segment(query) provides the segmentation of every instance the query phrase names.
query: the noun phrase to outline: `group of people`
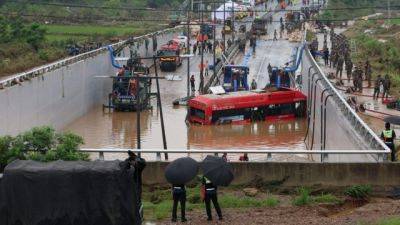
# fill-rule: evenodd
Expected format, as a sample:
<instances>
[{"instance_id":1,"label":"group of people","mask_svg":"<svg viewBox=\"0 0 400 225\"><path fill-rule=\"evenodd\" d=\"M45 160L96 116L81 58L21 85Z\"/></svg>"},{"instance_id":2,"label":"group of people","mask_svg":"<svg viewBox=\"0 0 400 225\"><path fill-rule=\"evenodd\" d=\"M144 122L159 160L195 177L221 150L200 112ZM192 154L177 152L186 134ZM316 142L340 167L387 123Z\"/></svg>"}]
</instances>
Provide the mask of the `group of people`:
<instances>
[{"instance_id":1,"label":"group of people","mask_svg":"<svg viewBox=\"0 0 400 225\"><path fill-rule=\"evenodd\" d=\"M327 43L327 34L324 35L324 44L322 54L324 60L325 66L336 69L335 77L339 79L339 83L342 83L342 75L345 70L348 81L353 80L353 87L351 88L351 92L362 92L364 87L363 86L363 80L367 81L367 87L370 88L372 87L372 76L373 72L371 64L368 59L364 63L360 62L356 64L353 63L350 56L351 51L350 49L349 40L342 34L336 34L332 27L330 34L332 46L330 52ZM387 99L391 84L390 78L387 74L385 77L378 75L374 83L374 91L373 98L377 100L381 92L383 92L382 97Z\"/></svg>"},{"instance_id":2,"label":"group of people","mask_svg":"<svg viewBox=\"0 0 400 225\"><path fill-rule=\"evenodd\" d=\"M202 52L205 53L213 53L213 49L215 46L212 42L208 40L203 40L205 41L197 41L197 42L193 44L192 51L193 49L193 54L196 55L196 52L199 56ZM216 42L215 44L217 44Z\"/></svg>"}]
</instances>

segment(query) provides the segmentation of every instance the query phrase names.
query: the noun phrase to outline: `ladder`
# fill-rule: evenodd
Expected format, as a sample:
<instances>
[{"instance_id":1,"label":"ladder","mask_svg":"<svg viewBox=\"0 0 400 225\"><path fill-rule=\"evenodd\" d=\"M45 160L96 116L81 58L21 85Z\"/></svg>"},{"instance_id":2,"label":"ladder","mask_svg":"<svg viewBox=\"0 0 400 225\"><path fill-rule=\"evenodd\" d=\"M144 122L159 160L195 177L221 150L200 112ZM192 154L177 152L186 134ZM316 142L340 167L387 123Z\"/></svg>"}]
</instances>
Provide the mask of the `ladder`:
<instances>
[{"instance_id":1,"label":"ladder","mask_svg":"<svg viewBox=\"0 0 400 225\"><path fill-rule=\"evenodd\" d=\"M353 39L351 39L350 42L350 46L351 54L357 54L357 45L355 40Z\"/></svg>"}]
</instances>

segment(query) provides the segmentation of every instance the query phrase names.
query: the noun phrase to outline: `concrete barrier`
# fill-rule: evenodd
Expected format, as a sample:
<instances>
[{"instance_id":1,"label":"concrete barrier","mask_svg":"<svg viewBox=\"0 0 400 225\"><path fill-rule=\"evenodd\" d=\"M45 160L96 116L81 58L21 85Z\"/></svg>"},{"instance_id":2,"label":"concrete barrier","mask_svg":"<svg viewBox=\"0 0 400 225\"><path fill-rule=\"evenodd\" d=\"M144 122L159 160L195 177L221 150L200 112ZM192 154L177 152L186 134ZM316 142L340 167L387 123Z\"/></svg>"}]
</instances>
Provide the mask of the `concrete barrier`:
<instances>
[{"instance_id":1,"label":"concrete barrier","mask_svg":"<svg viewBox=\"0 0 400 225\"><path fill-rule=\"evenodd\" d=\"M111 79L103 78L94 78L97 76L108 76L113 75L118 71L112 67L109 53L102 48L90 55L84 54L85 58L79 61L72 61L68 64L63 66L58 66L51 64L47 67L42 67L36 71L30 71L29 74L36 74L29 81L25 81L20 85L8 86L0 91L0 135L15 135L36 126L50 125L57 129L61 129L69 123L82 116L95 106L105 103L108 95L111 91L112 85ZM171 33L159 34L157 39L158 47L170 40L180 32L178 29ZM151 38L148 51L146 51L144 43L135 48L143 56L153 55ZM129 49L125 47L124 55L129 56ZM65 60L61 60L59 64L63 64Z\"/></svg>"},{"instance_id":2,"label":"concrete barrier","mask_svg":"<svg viewBox=\"0 0 400 225\"><path fill-rule=\"evenodd\" d=\"M248 184L256 180L260 181L264 184L276 185L283 187L317 186L322 188L341 187L363 184L368 184L376 187L385 188L400 185L400 163L306 163L283 163L285 162L251 163L234 162L229 164L231 164L233 168L235 178L232 184L239 185ZM169 185L164 177L164 170L168 163L166 162L149 162L146 167L143 173L143 182L147 185L153 185L157 184L164 185Z\"/></svg>"}]
</instances>

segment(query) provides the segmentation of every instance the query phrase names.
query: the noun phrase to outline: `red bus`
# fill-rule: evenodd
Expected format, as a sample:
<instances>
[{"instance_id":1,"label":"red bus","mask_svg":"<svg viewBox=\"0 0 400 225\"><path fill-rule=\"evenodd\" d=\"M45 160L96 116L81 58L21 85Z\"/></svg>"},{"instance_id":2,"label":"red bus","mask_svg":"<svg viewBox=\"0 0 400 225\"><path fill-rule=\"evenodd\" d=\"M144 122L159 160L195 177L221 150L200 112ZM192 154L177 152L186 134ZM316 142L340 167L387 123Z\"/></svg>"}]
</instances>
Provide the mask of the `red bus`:
<instances>
[{"instance_id":1,"label":"red bus","mask_svg":"<svg viewBox=\"0 0 400 225\"><path fill-rule=\"evenodd\" d=\"M263 120L290 119L297 117L306 117L306 96L302 93L293 89L287 88L280 88L279 90L254 91L247 91L231 92L221 95L210 94L197 96L189 101L190 114L189 117L189 122L205 125L216 124L243 123L254 121Z\"/></svg>"}]
</instances>

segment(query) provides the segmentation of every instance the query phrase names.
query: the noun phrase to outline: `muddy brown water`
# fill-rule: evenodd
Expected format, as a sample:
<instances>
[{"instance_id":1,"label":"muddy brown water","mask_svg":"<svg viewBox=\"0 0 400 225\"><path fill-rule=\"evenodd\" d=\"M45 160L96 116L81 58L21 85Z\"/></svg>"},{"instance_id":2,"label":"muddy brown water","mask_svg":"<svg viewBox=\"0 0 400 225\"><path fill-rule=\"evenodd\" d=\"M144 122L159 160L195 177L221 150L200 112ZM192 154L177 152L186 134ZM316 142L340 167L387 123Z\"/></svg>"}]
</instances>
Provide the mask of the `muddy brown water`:
<instances>
[{"instance_id":1,"label":"muddy brown water","mask_svg":"<svg viewBox=\"0 0 400 225\"><path fill-rule=\"evenodd\" d=\"M173 74L182 76L182 81L174 81L160 80L160 86L168 149L307 149L303 141L307 127L306 119L300 119L284 121L260 122L242 125L229 125L207 126L194 125L188 126L185 122L187 107L174 107L171 101L186 95L186 70L187 66L186 61L175 73L161 73L160 76ZM72 131L84 137L85 143L83 147L92 148L136 148L136 112L113 112L103 111L102 106L98 106L85 115L68 125L64 130ZM143 149L162 149L163 145L159 112L155 98L152 102L153 109L141 113L141 144ZM307 160L305 156L291 155L273 155L273 159L277 160L302 161ZM200 57L197 56L191 59L191 70L193 74L197 74ZM267 155L250 155L250 160L266 160ZM106 158L123 158L124 154L106 155ZM232 160L237 160L239 156L232 154L227 156ZM200 81L196 76L196 88ZM156 90L154 81L152 90ZM155 154L146 157L154 158ZM169 158L179 157L174 155ZM203 157L202 154L196 157Z\"/></svg>"}]
</instances>

